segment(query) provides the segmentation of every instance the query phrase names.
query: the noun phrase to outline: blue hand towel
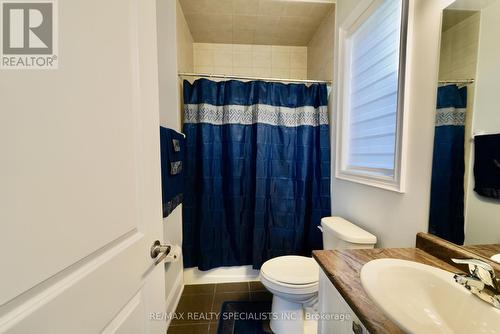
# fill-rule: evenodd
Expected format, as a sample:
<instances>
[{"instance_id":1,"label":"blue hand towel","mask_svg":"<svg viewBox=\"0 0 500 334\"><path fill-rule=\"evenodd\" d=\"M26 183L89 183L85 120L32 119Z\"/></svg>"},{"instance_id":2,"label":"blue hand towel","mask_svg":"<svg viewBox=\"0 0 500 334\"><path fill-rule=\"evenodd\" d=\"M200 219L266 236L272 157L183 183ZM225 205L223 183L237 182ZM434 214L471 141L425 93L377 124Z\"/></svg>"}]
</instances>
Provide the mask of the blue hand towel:
<instances>
[{"instance_id":1,"label":"blue hand towel","mask_svg":"<svg viewBox=\"0 0 500 334\"><path fill-rule=\"evenodd\" d=\"M162 196L163 212L163 217L167 216L183 201L184 183L184 164L186 144L184 136L176 131L168 128L160 127L160 139L161 161Z\"/></svg>"},{"instance_id":2,"label":"blue hand towel","mask_svg":"<svg viewBox=\"0 0 500 334\"><path fill-rule=\"evenodd\" d=\"M495 134L493 135L480 135L474 137L475 147L475 157L474 168L475 184L474 191L480 195L483 196L496 199L500 199L500 134Z\"/></svg>"}]
</instances>

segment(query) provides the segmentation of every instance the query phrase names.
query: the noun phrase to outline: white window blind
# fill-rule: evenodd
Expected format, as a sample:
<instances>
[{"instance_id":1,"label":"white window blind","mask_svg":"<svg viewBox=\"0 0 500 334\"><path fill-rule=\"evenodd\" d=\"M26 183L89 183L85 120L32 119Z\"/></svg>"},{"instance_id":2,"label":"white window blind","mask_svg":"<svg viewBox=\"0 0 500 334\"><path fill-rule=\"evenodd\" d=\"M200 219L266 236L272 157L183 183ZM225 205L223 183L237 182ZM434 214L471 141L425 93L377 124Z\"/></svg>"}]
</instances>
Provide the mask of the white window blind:
<instances>
[{"instance_id":1,"label":"white window blind","mask_svg":"<svg viewBox=\"0 0 500 334\"><path fill-rule=\"evenodd\" d=\"M349 70L345 76L347 86L345 98L348 102L345 109L347 113L344 125L349 129L345 130L347 145L345 166L347 170L362 171L388 177L393 177L395 170L397 129L398 117L398 100L402 6L402 1L390 0L382 0L352 33L348 38L347 66Z\"/></svg>"}]
</instances>

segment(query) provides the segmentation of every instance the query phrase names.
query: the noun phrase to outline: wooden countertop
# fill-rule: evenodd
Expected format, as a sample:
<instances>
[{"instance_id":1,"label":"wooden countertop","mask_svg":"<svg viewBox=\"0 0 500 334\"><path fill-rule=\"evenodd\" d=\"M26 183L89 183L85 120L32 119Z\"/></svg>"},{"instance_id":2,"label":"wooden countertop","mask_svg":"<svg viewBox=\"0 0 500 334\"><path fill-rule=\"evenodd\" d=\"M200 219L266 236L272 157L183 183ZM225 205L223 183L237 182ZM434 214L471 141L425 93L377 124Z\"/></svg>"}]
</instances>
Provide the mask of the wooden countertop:
<instances>
[{"instance_id":1,"label":"wooden countertop","mask_svg":"<svg viewBox=\"0 0 500 334\"><path fill-rule=\"evenodd\" d=\"M317 261L327 276L346 301L356 315L371 334L405 333L398 326L386 316L383 312L368 296L361 285L360 276L361 267L366 263L374 259L389 258L408 260L434 266L452 272L460 272L457 268L422 250L417 248L383 248L379 249L337 250L327 250L313 251L313 256Z\"/></svg>"},{"instance_id":2,"label":"wooden countertop","mask_svg":"<svg viewBox=\"0 0 500 334\"><path fill-rule=\"evenodd\" d=\"M498 254L500 254L500 244L494 244L492 245L470 245L462 246L466 249L472 252L474 252L482 256L487 258L491 258L491 256Z\"/></svg>"}]
</instances>

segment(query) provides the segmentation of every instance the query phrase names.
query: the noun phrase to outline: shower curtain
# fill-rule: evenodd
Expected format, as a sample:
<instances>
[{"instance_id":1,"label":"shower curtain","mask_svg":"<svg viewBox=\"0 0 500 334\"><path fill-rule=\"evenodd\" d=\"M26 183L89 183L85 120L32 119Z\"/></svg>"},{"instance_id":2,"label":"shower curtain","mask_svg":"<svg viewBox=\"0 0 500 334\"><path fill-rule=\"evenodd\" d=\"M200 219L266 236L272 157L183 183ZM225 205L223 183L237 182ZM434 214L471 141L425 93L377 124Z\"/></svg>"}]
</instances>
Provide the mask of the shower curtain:
<instances>
[{"instance_id":1,"label":"shower curtain","mask_svg":"<svg viewBox=\"0 0 500 334\"><path fill-rule=\"evenodd\" d=\"M431 197L429 227L429 232L442 238L460 245L464 243L464 133L467 99L467 87L460 88L456 85L446 85L438 88L437 108L431 188Z\"/></svg>"},{"instance_id":2,"label":"shower curtain","mask_svg":"<svg viewBox=\"0 0 500 334\"><path fill-rule=\"evenodd\" d=\"M330 215L330 162L329 127L327 105L327 87L323 84L312 85L273 83L259 81L243 82L234 80L219 82L200 79L191 84L184 80L184 129L187 144L186 171L186 187L183 206L183 255L185 267L198 267L201 271L223 266L253 265L257 270L268 259L278 256L291 254L310 255L311 249L322 249L322 238L318 226L322 217Z\"/></svg>"}]
</instances>

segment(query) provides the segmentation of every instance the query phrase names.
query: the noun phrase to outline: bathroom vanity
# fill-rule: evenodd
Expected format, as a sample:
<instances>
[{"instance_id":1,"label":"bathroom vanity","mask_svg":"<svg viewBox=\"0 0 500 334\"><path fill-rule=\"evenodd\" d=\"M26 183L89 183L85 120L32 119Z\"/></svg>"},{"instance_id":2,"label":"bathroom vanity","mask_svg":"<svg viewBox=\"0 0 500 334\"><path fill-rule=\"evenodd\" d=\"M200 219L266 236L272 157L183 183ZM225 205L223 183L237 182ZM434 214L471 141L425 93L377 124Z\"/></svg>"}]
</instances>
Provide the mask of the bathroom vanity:
<instances>
[{"instance_id":1,"label":"bathroom vanity","mask_svg":"<svg viewBox=\"0 0 500 334\"><path fill-rule=\"evenodd\" d=\"M363 265L373 260L386 258L406 260L428 265L454 273L467 272L467 266L452 263L450 258L474 258L484 260L493 266L498 274L500 274L500 265L494 263L476 253L474 247L460 247L434 236L423 233L418 233L415 248L371 249L345 250L330 250L314 251L313 256L321 267L320 278L320 298L319 302L320 316L318 327L318 333L379 333L383 334L392 333L405 333L398 324L393 321L371 300L361 284L360 273Z\"/></svg>"}]
</instances>

